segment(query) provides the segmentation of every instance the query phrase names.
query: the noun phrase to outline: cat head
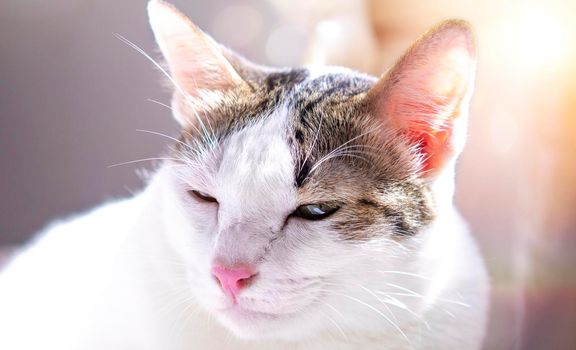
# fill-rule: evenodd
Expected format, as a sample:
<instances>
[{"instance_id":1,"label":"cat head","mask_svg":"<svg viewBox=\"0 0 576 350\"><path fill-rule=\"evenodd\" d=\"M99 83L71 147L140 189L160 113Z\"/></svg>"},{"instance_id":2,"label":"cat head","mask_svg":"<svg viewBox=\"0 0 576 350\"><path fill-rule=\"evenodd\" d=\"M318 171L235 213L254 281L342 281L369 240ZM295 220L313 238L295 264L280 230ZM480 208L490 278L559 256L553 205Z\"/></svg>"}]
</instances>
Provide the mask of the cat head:
<instances>
[{"instance_id":1,"label":"cat head","mask_svg":"<svg viewBox=\"0 0 576 350\"><path fill-rule=\"evenodd\" d=\"M152 0L148 7L151 27L166 61L174 91L172 107L182 131L171 157L181 160L167 163L160 172L165 177L166 195L164 210L168 227L166 235L174 250L185 263L189 287L196 300L239 337L294 337L325 331L394 328L391 317L414 317L406 310L389 316L391 299L401 308L419 307L423 298L403 301L396 297L405 287L418 294L422 281L409 275L423 262L422 249L437 220L451 207L454 162L464 143L467 108L471 96L475 69L475 49L470 28L461 21L446 21L427 32L379 79L343 68L327 67L280 69L255 65L220 45L169 4Z\"/></svg>"}]
</instances>

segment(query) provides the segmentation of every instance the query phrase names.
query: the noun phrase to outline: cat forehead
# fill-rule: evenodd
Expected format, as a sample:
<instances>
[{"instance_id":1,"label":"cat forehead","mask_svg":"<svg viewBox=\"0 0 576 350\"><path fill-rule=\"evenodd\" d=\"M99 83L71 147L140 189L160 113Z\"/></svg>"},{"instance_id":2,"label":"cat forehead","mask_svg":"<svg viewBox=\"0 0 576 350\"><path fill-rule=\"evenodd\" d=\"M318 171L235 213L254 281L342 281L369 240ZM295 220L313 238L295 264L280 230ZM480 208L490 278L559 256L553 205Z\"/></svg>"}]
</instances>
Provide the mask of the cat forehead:
<instances>
[{"instance_id":1,"label":"cat forehead","mask_svg":"<svg viewBox=\"0 0 576 350\"><path fill-rule=\"evenodd\" d=\"M338 106L338 104L349 102L350 98L367 92L377 80L373 77L341 67L319 66L308 66L306 69L306 79L294 86L290 95L289 100L290 105L296 109L296 113L304 114L310 111L315 104L322 104L325 108L330 109Z\"/></svg>"},{"instance_id":2,"label":"cat forehead","mask_svg":"<svg viewBox=\"0 0 576 350\"><path fill-rule=\"evenodd\" d=\"M323 107L325 111L336 109L347 102L352 97L367 92L377 79L373 77L341 67L310 66L305 68L279 70L263 73L246 72L244 75L249 83L250 89L241 89L222 95L219 103L206 113L206 118L217 128L222 138L238 130L251 125L258 119L265 118L281 108L285 109L285 118L293 119L305 114L309 114L316 107ZM294 124L287 124L288 128Z\"/></svg>"},{"instance_id":3,"label":"cat forehead","mask_svg":"<svg viewBox=\"0 0 576 350\"><path fill-rule=\"evenodd\" d=\"M256 75L249 80L251 88L231 92L222 96L219 103L210 110L202 113L201 117L208 124L216 139L223 141L228 139L236 133L252 127L258 127L260 122L271 117L284 120L282 133L298 154L305 148L311 148L311 131L316 130L319 138L332 138L335 142L343 141L338 138L339 130L346 129L348 123L352 121L358 106L358 96L365 94L374 83L375 78L340 67L308 67L306 68L273 71L263 75ZM196 142L201 138L202 126L192 124L183 134L183 138ZM193 108L185 108L189 114L194 114ZM319 124L324 125L318 129Z\"/></svg>"},{"instance_id":4,"label":"cat forehead","mask_svg":"<svg viewBox=\"0 0 576 350\"><path fill-rule=\"evenodd\" d=\"M224 96L218 105L203 116L225 153L228 147L231 154L245 148L250 148L254 158L256 153L263 154L258 159L262 162L267 159L272 163L276 160L265 155L271 142L281 140L287 145L291 152L292 172L296 186L300 187L320 157L341 145L348 143L366 130L366 113L362 109L362 98L375 82L375 78L340 67L309 67L301 69L294 69L270 72L263 76L258 76L251 81L252 89L237 91ZM200 127L193 126L183 134L186 142L198 144L198 140L206 140L198 134ZM285 170L285 166L278 167Z\"/></svg>"},{"instance_id":5,"label":"cat forehead","mask_svg":"<svg viewBox=\"0 0 576 350\"><path fill-rule=\"evenodd\" d=\"M310 66L305 69L300 81L291 85L279 87L284 95L272 97L273 101L279 101L270 114L285 120L284 136L292 151L294 170L294 184L300 188L312 168L312 164L319 160L320 156L339 146L348 142L362 132L362 114L360 101L373 84L375 80L369 76L341 67Z\"/></svg>"},{"instance_id":6,"label":"cat forehead","mask_svg":"<svg viewBox=\"0 0 576 350\"><path fill-rule=\"evenodd\" d=\"M286 118L287 112L285 106L281 106L265 118L255 119L243 128L239 129L222 142L219 148L221 152L218 168L219 182L218 186L243 188L237 182L250 183L267 183L273 181L280 187L288 187L291 183L290 174L293 167L292 154L287 142L286 133L288 120Z\"/></svg>"}]
</instances>

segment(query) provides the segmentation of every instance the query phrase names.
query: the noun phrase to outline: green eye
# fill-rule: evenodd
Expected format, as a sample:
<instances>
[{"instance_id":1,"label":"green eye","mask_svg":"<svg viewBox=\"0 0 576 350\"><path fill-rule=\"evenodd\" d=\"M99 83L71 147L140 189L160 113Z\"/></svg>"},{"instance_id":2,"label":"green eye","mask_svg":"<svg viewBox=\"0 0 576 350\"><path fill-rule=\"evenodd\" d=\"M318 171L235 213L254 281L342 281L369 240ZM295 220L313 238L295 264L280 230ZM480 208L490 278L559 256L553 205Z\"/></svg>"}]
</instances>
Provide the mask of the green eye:
<instances>
[{"instance_id":1,"label":"green eye","mask_svg":"<svg viewBox=\"0 0 576 350\"><path fill-rule=\"evenodd\" d=\"M325 204L308 204L306 205L301 205L294 211L292 215L298 217L308 220L320 220L325 218L331 215L337 211L339 207L335 205Z\"/></svg>"}]
</instances>

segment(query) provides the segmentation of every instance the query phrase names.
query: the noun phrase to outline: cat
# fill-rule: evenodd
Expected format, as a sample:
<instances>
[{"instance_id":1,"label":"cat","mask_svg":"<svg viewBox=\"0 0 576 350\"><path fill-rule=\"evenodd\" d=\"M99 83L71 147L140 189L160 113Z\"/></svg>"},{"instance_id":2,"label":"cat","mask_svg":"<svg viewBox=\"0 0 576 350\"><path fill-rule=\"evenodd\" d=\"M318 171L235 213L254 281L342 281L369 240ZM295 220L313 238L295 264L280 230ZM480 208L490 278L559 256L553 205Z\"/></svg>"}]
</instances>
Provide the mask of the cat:
<instances>
[{"instance_id":1,"label":"cat","mask_svg":"<svg viewBox=\"0 0 576 350\"><path fill-rule=\"evenodd\" d=\"M145 189L131 198L108 203L82 215L52 225L13 259L0 276L0 349L480 349L485 328L489 285L482 258L462 218L453 206L455 162L464 145L468 107L474 84L476 48L469 24L456 20L445 21L424 34L381 79L339 67L270 68L254 64L216 43L173 6L163 1L153 0L147 4L151 27L168 67L167 75L174 88L172 110L182 129L167 158L152 175Z\"/></svg>"}]
</instances>

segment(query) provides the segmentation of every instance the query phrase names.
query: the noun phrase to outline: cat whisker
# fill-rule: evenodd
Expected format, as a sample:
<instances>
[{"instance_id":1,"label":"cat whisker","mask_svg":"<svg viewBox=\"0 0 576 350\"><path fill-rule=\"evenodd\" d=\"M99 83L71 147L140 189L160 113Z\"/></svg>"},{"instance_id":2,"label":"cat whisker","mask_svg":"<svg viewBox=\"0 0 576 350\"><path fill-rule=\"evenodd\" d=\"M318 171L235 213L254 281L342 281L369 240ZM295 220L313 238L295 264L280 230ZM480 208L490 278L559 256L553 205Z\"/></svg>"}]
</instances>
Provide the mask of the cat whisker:
<instances>
[{"instance_id":1,"label":"cat whisker","mask_svg":"<svg viewBox=\"0 0 576 350\"><path fill-rule=\"evenodd\" d=\"M181 92L184 93L184 92L178 84L162 66L142 49L134 43L120 34L118 33L113 33L116 38L117 38L130 47L142 55L154 65L174 86L177 89Z\"/></svg>"},{"instance_id":2,"label":"cat whisker","mask_svg":"<svg viewBox=\"0 0 576 350\"><path fill-rule=\"evenodd\" d=\"M182 288L176 291L170 290L170 291L158 296L160 298L170 298L169 302L164 305L157 310L161 313L165 313L170 311L178 306L183 304L192 303L194 300L188 288Z\"/></svg>"},{"instance_id":3,"label":"cat whisker","mask_svg":"<svg viewBox=\"0 0 576 350\"><path fill-rule=\"evenodd\" d=\"M173 108L170 106L162 102L152 99L147 99L147 101L157 104L166 108L172 111L173 111Z\"/></svg>"},{"instance_id":4,"label":"cat whisker","mask_svg":"<svg viewBox=\"0 0 576 350\"><path fill-rule=\"evenodd\" d=\"M413 317L419 321L425 324L428 329L432 329L431 328L428 322L409 308L406 304L384 292L378 291L374 291L362 285L357 285L366 291L373 296L384 305L391 305L396 307L407 312ZM389 300L384 300L377 295L380 294ZM395 314L391 311L390 311L393 316Z\"/></svg>"},{"instance_id":5,"label":"cat whisker","mask_svg":"<svg viewBox=\"0 0 576 350\"><path fill-rule=\"evenodd\" d=\"M172 83L174 87L180 94L186 98L190 98L188 94L171 76L161 65L142 49L134 43L118 33L114 33L114 36L133 49L145 57L149 61ZM209 140L213 142L215 140L209 135L204 123L196 111L195 115L199 123L202 128L204 136Z\"/></svg>"},{"instance_id":6,"label":"cat whisker","mask_svg":"<svg viewBox=\"0 0 576 350\"><path fill-rule=\"evenodd\" d=\"M211 123L210 118L207 117L205 113L204 116L208 125L209 130L210 128L211 138L212 142L211 145L216 145L218 144L216 136L213 128L212 127ZM211 149L213 149L212 147Z\"/></svg>"},{"instance_id":7,"label":"cat whisker","mask_svg":"<svg viewBox=\"0 0 576 350\"><path fill-rule=\"evenodd\" d=\"M373 244L363 244L358 246L362 248L362 249L369 250L374 252L381 251L389 251L389 247L382 247L381 244L383 242L390 243L401 249L404 253L411 253L411 252L407 247L396 240L383 237L384 238L379 238L378 247Z\"/></svg>"},{"instance_id":8,"label":"cat whisker","mask_svg":"<svg viewBox=\"0 0 576 350\"><path fill-rule=\"evenodd\" d=\"M320 131L323 124L324 116L324 114L322 114L321 117L319 124L319 125L316 131L315 136L312 143L307 151L307 153L303 162L301 163L299 171L300 173L302 170L302 168L307 161L311 153L313 148L315 147L319 134Z\"/></svg>"},{"instance_id":9,"label":"cat whisker","mask_svg":"<svg viewBox=\"0 0 576 350\"><path fill-rule=\"evenodd\" d=\"M348 338L346 334L336 321L326 313L321 310L319 310L320 313L331 322L347 341L348 341Z\"/></svg>"},{"instance_id":10,"label":"cat whisker","mask_svg":"<svg viewBox=\"0 0 576 350\"><path fill-rule=\"evenodd\" d=\"M408 313L409 315L425 325L427 329L431 329L430 325L424 318L413 311L404 303L396 298L393 297L388 293L380 291L375 291L360 284L354 284L358 287L364 290L370 295L379 301L388 311L392 316L396 322L398 321L394 312L390 309L388 305L396 307ZM336 286L339 284L334 283L327 283ZM382 296L387 299L382 299L378 294Z\"/></svg>"},{"instance_id":11,"label":"cat whisker","mask_svg":"<svg viewBox=\"0 0 576 350\"><path fill-rule=\"evenodd\" d=\"M224 347L225 345L224 350L226 350L230 349L231 344L233 347L233 335L229 332L228 331L225 338Z\"/></svg>"},{"instance_id":12,"label":"cat whisker","mask_svg":"<svg viewBox=\"0 0 576 350\"><path fill-rule=\"evenodd\" d=\"M185 317L182 323L177 335L179 339L183 339L181 336L182 332L186 329L186 325L187 325L189 321L196 312L198 310L192 310L192 312L189 310L188 314ZM191 305L193 304L191 303L190 303Z\"/></svg>"},{"instance_id":13,"label":"cat whisker","mask_svg":"<svg viewBox=\"0 0 576 350\"><path fill-rule=\"evenodd\" d=\"M392 270L377 270L377 272L384 274L388 273L389 274L394 274L406 276L414 277L429 281L432 281L433 279L429 277L414 273L402 271Z\"/></svg>"},{"instance_id":14,"label":"cat whisker","mask_svg":"<svg viewBox=\"0 0 576 350\"><path fill-rule=\"evenodd\" d=\"M325 301L321 300L319 301L332 310L342 318L342 319L346 319L346 317L335 307L329 303Z\"/></svg>"},{"instance_id":15,"label":"cat whisker","mask_svg":"<svg viewBox=\"0 0 576 350\"><path fill-rule=\"evenodd\" d=\"M182 162L182 159L177 158L163 157L155 157L151 158L144 158L125 162L113 164L106 167L111 168L126 165L142 162L158 160Z\"/></svg>"},{"instance_id":16,"label":"cat whisker","mask_svg":"<svg viewBox=\"0 0 576 350\"><path fill-rule=\"evenodd\" d=\"M348 150L347 151L343 151L343 152L338 154L339 157L353 157L360 158L366 161L370 164L374 162L371 160L367 158L373 157L377 157L377 155L375 154L370 154L369 152L357 150Z\"/></svg>"},{"instance_id":17,"label":"cat whisker","mask_svg":"<svg viewBox=\"0 0 576 350\"><path fill-rule=\"evenodd\" d=\"M422 296L421 294L414 291L405 287L397 285L398 284L391 283L387 283L387 285L401 290L406 292L415 296Z\"/></svg>"},{"instance_id":18,"label":"cat whisker","mask_svg":"<svg viewBox=\"0 0 576 350\"><path fill-rule=\"evenodd\" d=\"M426 297L421 294L402 286L397 285L393 283L388 283L386 284L390 286L401 290L407 293L407 296L420 297L425 298L423 297ZM443 298L439 299L438 300L449 303L466 307L471 307L471 305L461 301L454 300ZM396 295L398 294L393 294Z\"/></svg>"},{"instance_id":19,"label":"cat whisker","mask_svg":"<svg viewBox=\"0 0 576 350\"><path fill-rule=\"evenodd\" d=\"M163 137L171 140L179 144L180 144L189 149L192 151L194 151L191 147L191 146L183 142L182 141L170 136L159 132L141 129L136 129L136 131L141 132L147 133Z\"/></svg>"},{"instance_id":20,"label":"cat whisker","mask_svg":"<svg viewBox=\"0 0 576 350\"><path fill-rule=\"evenodd\" d=\"M352 144L345 147L338 151L345 151L352 150L358 152L365 153L363 154L374 156L378 156L381 150L380 148L367 145L356 144Z\"/></svg>"},{"instance_id":21,"label":"cat whisker","mask_svg":"<svg viewBox=\"0 0 576 350\"><path fill-rule=\"evenodd\" d=\"M381 294L388 298L393 298L391 299L398 300L392 296L406 297L411 298L425 299L425 296L421 295L416 295L405 293L400 293L386 292L376 291L377 294ZM450 316L455 318L454 314L446 309L442 308L437 303L436 308L439 310L444 312ZM450 304L454 304L454 301L442 298L434 300L437 302L442 302ZM424 324L425 322L427 329L431 329L430 325L420 316L414 314L414 317L418 317ZM467 304L463 304L457 301L455 305L467 307Z\"/></svg>"},{"instance_id":22,"label":"cat whisker","mask_svg":"<svg viewBox=\"0 0 576 350\"><path fill-rule=\"evenodd\" d=\"M320 162L315 165L310 172L310 173L323 163L332 159L334 159L340 157L348 156L349 157L358 158L363 160L367 162L368 163L370 163L371 162L367 159L363 157L351 154L335 154L333 155L325 158Z\"/></svg>"},{"instance_id":23,"label":"cat whisker","mask_svg":"<svg viewBox=\"0 0 576 350\"><path fill-rule=\"evenodd\" d=\"M164 169L174 169L179 171L180 170L184 167L186 168L190 168L190 165L186 164L171 164L169 165L163 165Z\"/></svg>"},{"instance_id":24,"label":"cat whisker","mask_svg":"<svg viewBox=\"0 0 576 350\"><path fill-rule=\"evenodd\" d=\"M181 260L177 259L173 259L167 258L163 256L151 255L144 253L140 253L136 251L122 251L121 254L125 257L131 257L138 258L138 263L158 263L167 264L184 267L190 266Z\"/></svg>"},{"instance_id":25,"label":"cat whisker","mask_svg":"<svg viewBox=\"0 0 576 350\"><path fill-rule=\"evenodd\" d=\"M376 156L377 154L371 151L365 151L360 149L354 148L345 148L336 153L336 154L340 156L345 156L348 154L356 154L370 156Z\"/></svg>"},{"instance_id":26,"label":"cat whisker","mask_svg":"<svg viewBox=\"0 0 576 350\"><path fill-rule=\"evenodd\" d=\"M407 305L396 298L393 297L387 294L383 295L387 298L393 302L386 301L390 304L397 307L407 312L416 319L423 323L426 327L428 330L432 330L428 322L420 315L419 315L410 309Z\"/></svg>"},{"instance_id":27,"label":"cat whisker","mask_svg":"<svg viewBox=\"0 0 576 350\"><path fill-rule=\"evenodd\" d=\"M208 119L206 115L204 112L204 117L206 118L208 125L210 129L210 133L209 135L208 131L205 126L202 122L202 120L196 108L193 108L192 110L195 116L201 124L202 128L203 128L205 140L211 141L210 142L210 144L213 145L217 143L216 137L211 125L210 121L209 117ZM188 94L186 92L185 96L185 99L192 102L192 105L194 105L195 100ZM194 84L199 91L200 88L194 76L190 76Z\"/></svg>"},{"instance_id":28,"label":"cat whisker","mask_svg":"<svg viewBox=\"0 0 576 350\"><path fill-rule=\"evenodd\" d=\"M385 301L384 301L370 289L360 284L355 284L359 287L375 298L377 300L386 308L391 315L394 320L394 321L398 322L398 321L394 313L389 307Z\"/></svg>"},{"instance_id":29,"label":"cat whisker","mask_svg":"<svg viewBox=\"0 0 576 350\"><path fill-rule=\"evenodd\" d=\"M332 291L329 293L343 297L356 302L373 311L384 319L391 324L393 328L397 330L410 346L412 349L413 347L412 343L405 333L400 327L381 311L370 304L359 299L355 297L345 294Z\"/></svg>"},{"instance_id":30,"label":"cat whisker","mask_svg":"<svg viewBox=\"0 0 576 350\"><path fill-rule=\"evenodd\" d=\"M212 127L212 125L210 122L210 118L206 118L207 121L209 126L212 133L212 141L209 143L210 147L209 149L213 156L214 152L220 145ZM199 142L194 137L189 131L185 130L184 129L183 134L189 136L187 137L194 140L196 144L196 148L199 150L201 149L205 149L206 147Z\"/></svg>"},{"instance_id":31,"label":"cat whisker","mask_svg":"<svg viewBox=\"0 0 576 350\"><path fill-rule=\"evenodd\" d=\"M182 276L169 277L157 276L157 278L153 279L146 279L147 284L148 283L153 283L164 284L164 285L168 284L172 284L175 282L181 283L182 282L186 282L188 281L188 277L184 275L180 275Z\"/></svg>"},{"instance_id":32,"label":"cat whisker","mask_svg":"<svg viewBox=\"0 0 576 350\"><path fill-rule=\"evenodd\" d=\"M454 300L443 298L437 298L436 301L444 302L445 303L456 305L468 308L472 306L471 305L461 301ZM387 295L391 295L409 297L422 298L424 300L425 296L420 294L400 293L386 293Z\"/></svg>"},{"instance_id":33,"label":"cat whisker","mask_svg":"<svg viewBox=\"0 0 576 350\"><path fill-rule=\"evenodd\" d=\"M309 173L310 174L314 172L318 167L330 157L334 154L336 153L348 144L377 130L378 130L378 128L374 128L374 129L369 130L345 142L341 145L336 148L320 159L311 169Z\"/></svg>"},{"instance_id":34,"label":"cat whisker","mask_svg":"<svg viewBox=\"0 0 576 350\"><path fill-rule=\"evenodd\" d=\"M191 314L186 315L186 313L190 311L195 305L191 302L188 302L186 306L180 312L176 318L171 328L170 335L171 333L173 339L178 339L179 332L180 328L179 323L181 324L184 320L181 318L187 319L190 315ZM189 301L192 301L191 297Z\"/></svg>"}]
</instances>

